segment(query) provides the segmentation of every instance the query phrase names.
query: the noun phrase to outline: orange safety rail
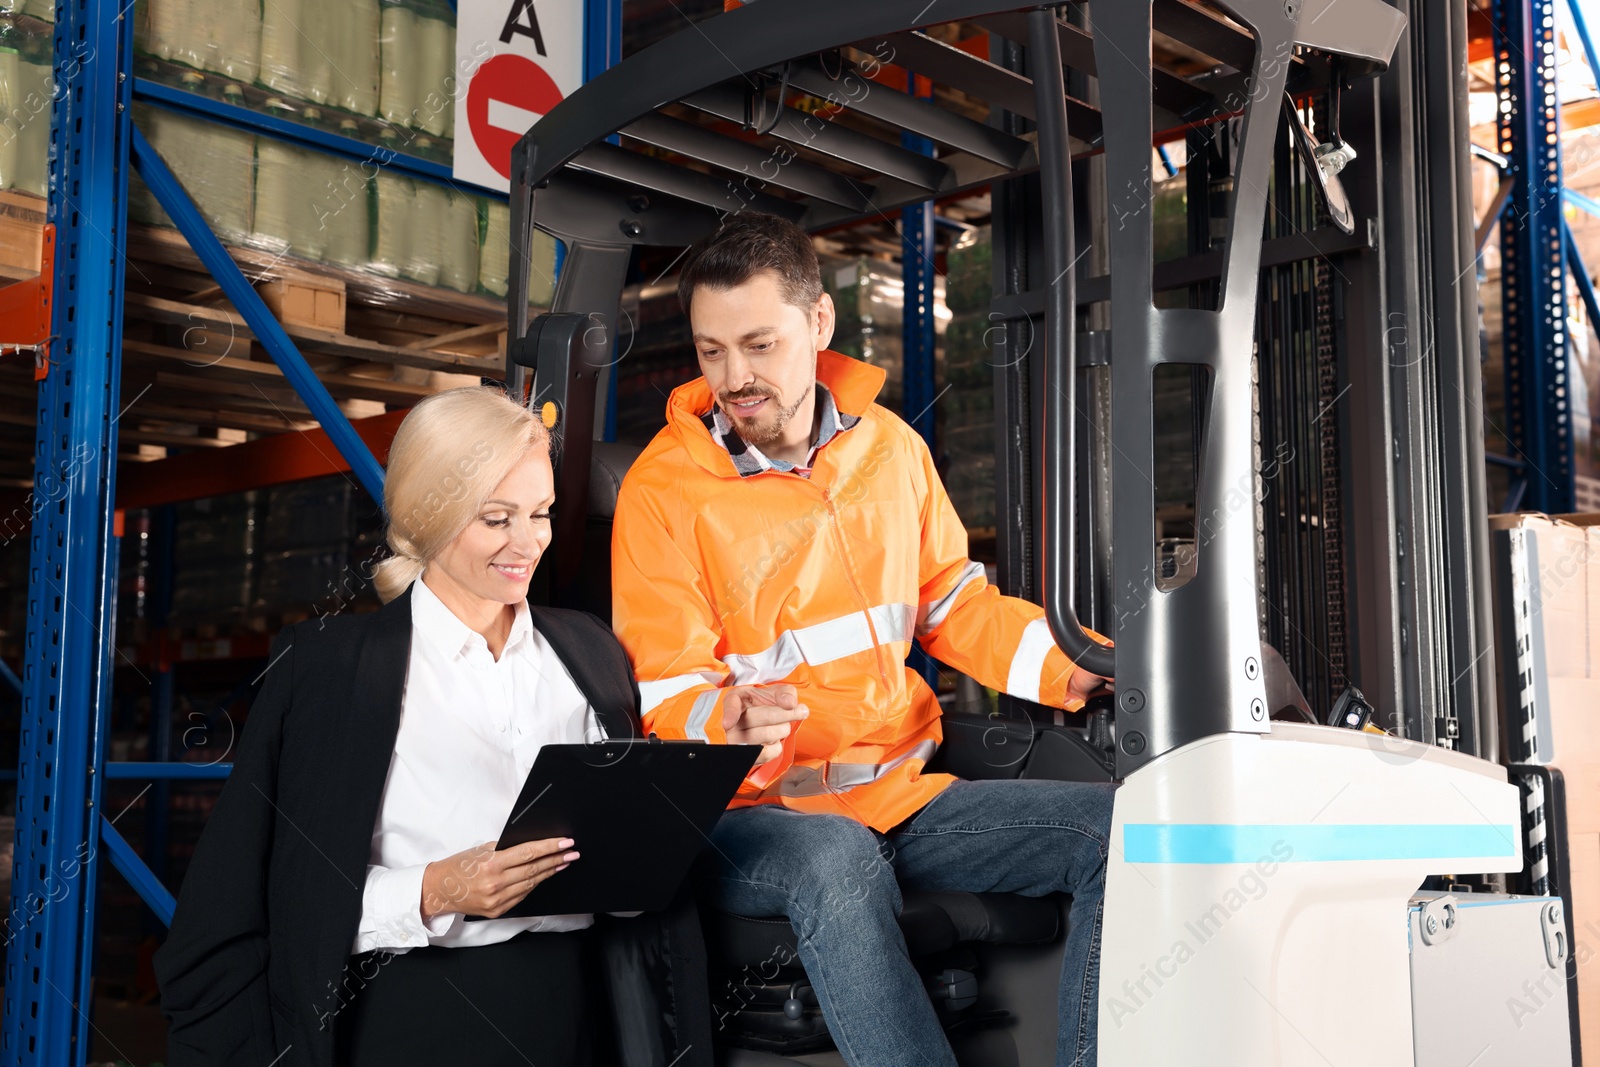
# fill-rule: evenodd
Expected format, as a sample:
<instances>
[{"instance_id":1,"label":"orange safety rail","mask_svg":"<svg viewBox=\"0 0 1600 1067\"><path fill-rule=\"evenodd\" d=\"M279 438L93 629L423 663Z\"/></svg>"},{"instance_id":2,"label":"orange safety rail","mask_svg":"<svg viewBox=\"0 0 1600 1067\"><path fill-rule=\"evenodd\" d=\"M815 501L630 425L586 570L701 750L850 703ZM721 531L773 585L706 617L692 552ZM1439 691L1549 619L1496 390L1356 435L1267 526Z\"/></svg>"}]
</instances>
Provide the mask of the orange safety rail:
<instances>
[{"instance_id":1,"label":"orange safety rail","mask_svg":"<svg viewBox=\"0 0 1600 1067\"><path fill-rule=\"evenodd\" d=\"M48 373L48 362L44 348L50 335L54 273L55 231L53 224L46 223L43 228L40 273L36 278L0 287L0 349L12 346L41 346L35 353L35 380L42 380Z\"/></svg>"},{"instance_id":2,"label":"orange safety rail","mask_svg":"<svg viewBox=\"0 0 1600 1067\"><path fill-rule=\"evenodd\" d=\"M141 508L293 482L347 471L351 468L321 429L301 432L288 432L232 445L141 463L121 463L118 473L116 506L120 509ZM396 431L409 408L354 421L350 424L380 464L385 462Z\"/></svg>"}]
</instances>

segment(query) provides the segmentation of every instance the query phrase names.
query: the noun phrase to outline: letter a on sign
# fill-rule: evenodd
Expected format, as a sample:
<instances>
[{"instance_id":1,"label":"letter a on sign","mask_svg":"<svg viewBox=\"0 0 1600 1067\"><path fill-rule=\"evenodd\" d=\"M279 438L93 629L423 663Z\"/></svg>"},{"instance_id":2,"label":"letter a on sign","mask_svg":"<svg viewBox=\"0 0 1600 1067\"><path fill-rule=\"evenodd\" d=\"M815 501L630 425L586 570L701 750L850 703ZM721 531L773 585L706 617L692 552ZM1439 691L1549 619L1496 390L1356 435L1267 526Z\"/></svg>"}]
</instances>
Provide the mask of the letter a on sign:
<instances>
[{"instance_id":1,"label":"letter a on sign","mask_svg":"<svg viewBox=\"0 0 1600 1067\"><path fill-rule=\"evenodd\" d=\"M457 16L457 64L456 129L453 168L454 177L481 186L509 192L510 150L532 125L581 84L583 71L583 0L459 0Z\"/></svg>"},{"instance_id":2,"label":"letter a on sign","mask_svg":"<svg viewBox=\"0 0 1600 1067\"><path fill-rule=\"evenodd\" d=\"M508 43L514 34L521 34L531 38L537 51L540 56L547 56L534 5L532 0L513 0L511 7L499 39L502 44Z\"/></svg>"}]
</instances>

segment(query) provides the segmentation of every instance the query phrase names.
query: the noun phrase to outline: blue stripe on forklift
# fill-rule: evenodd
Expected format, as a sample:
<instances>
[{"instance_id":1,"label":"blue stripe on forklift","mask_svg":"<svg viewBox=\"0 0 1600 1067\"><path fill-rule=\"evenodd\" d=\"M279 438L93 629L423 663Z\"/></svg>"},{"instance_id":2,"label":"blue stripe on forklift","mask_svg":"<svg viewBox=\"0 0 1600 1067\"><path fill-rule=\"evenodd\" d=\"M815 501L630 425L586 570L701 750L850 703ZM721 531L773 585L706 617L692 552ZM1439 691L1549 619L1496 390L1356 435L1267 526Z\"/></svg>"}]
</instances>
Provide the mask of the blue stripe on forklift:
<instances>
[{"instance_id":1,"label":"blue stripe on forklift","mask_svg":"<svg viewBox=\"0 0 1600 1067\"><path fill-rule=\"evenodd\" d=\"M1516 827L1485 824L1139 824L1124 825L1124 859L1131 863L1226 864L1230 863L1363 861L1484 857L1515 859L1519 854L1519 831Z\"/></svg>"}]
</instances>

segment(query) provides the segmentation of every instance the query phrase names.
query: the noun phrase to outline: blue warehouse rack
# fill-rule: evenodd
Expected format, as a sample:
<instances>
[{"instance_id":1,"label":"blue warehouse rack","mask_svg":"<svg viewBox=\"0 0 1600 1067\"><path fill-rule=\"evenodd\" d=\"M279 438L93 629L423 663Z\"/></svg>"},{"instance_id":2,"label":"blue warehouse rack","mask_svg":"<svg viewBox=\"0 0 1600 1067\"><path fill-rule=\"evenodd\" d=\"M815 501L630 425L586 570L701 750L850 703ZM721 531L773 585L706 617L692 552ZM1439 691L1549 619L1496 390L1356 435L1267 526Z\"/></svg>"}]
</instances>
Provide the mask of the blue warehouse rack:
<instances>
[{"instance_id":1,"label":"blue warehouse rack","mask_svg":"<svg viewBox=\"0 0 1600 1067\"><path fill-rule=\"evenodd\" d=\"M86 1042L88 979L97 852L95 826L103 750L98 709L104 706L111 622L112 517L123 283L121 260L126 218L131 20L120 18L115 0L68 0L58 5L52 64L59 91L52 120L48 213L58 239L49 372L39 386L13 880L8 918L3 1050L5 1062L20 1064L80 1062Z\"/></svg>"},{"instance_id":2,"label":"blue warehouse rack","mask_svg":"<svg viewBox=\"0 0 1600 1067\"><path fill-rule=\"evenodd\" d=\"M1575 501L1574 468L1566 289L1567 243L1564 236L1559 107L1556 70L1558 0L1495 0L1493 7L1495 62L1499 109L1499 151L1506 159L1511 192L1501 214L1503 339L1506 391L1506 433L1525 480L1520 505L1549 513L1571 512ZM1582 20L1578 3L1571 6Z\"/></svg>"},{"instance_id":3,"label":"blue warehouse rack","mask_svg":"<svg viewBox=\"0 0 1600 1067\"><path fill-rule=\"evenodd\" d=\"M12 895L7 919L3 1059L6 1064L83 1064L89 1048L96 876L103 853L164 923L172 917L173 895L100 813L101 784L106 778L188 779L225 777L229 766L106 762L118 550L114 513L129 166L135 165L157 199L316 417L367 491L381 500L383 471L195 208L193 201L130 120L134 98L358 161L373 159L370 145L133 77L133 6L120 0L61 0L55 12L53 67L57 89L51 128L48 215L57 235L48 372L39 383L24 668L22 678L3 677L23 694ZM587 36L586 75L616 61L620 50L620 0L584 0ZM386 153L385 166L414 178L452 184L448 169L423 159Z\"/></svg>"}]
</instances>

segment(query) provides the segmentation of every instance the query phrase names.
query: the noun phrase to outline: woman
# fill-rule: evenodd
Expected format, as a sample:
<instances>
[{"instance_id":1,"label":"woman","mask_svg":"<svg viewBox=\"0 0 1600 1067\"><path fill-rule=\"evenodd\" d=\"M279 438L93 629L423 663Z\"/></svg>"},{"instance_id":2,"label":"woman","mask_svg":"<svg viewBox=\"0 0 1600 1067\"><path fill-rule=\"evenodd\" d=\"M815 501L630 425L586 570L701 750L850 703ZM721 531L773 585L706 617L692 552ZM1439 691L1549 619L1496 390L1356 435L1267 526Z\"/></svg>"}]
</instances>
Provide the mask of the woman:
<instances>
[{"instance_id":1,"label":"woman","mask_svg":"<svg viewBox=\"0 0 1600 1067\"><path fill-rule=\"evenodd\" d=\"M405 418L393 442L384 493L391 555L374 576L384 607L376 613L306 621L283 630L275 644L230 777L188 869L169 936L156 958L173 1064L575 1064L589 1061L580 934L591 915L498 919L539 883L582 861L582 842L543 839L497 852L493 847L540 747L637 732L637 694L626 657L606 626L584 613L528 607L530 575L549 542L554 483L547 434L537 418L493 388L466 388L429 396Z\"/></svg>"}]
</instances>

